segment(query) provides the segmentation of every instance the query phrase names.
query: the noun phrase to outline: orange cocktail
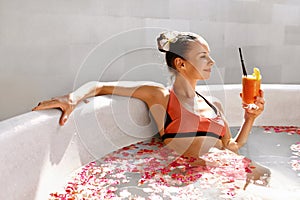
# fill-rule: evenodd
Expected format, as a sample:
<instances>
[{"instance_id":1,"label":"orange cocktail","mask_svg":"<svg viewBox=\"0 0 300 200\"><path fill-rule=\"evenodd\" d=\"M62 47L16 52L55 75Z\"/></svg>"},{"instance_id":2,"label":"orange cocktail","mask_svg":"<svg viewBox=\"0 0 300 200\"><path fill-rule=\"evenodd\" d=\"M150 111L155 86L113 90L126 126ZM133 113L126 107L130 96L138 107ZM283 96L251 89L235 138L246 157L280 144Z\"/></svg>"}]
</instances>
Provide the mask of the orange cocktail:
<instances>
[{"instance_id":1,"label":"orange cocktail","mask_svg":"<svg viewBox=\"0 0 300 200\"><path fill-rule=\"evenodd\" d=\"M242 79L242 99L243 103L248 104L253 104L255 101L255 97L259 96L260 87L261 81L261 77L260 72L258 68L254 68L254 73L251 75L243 76Z\"/></svg>"}]
</instances>

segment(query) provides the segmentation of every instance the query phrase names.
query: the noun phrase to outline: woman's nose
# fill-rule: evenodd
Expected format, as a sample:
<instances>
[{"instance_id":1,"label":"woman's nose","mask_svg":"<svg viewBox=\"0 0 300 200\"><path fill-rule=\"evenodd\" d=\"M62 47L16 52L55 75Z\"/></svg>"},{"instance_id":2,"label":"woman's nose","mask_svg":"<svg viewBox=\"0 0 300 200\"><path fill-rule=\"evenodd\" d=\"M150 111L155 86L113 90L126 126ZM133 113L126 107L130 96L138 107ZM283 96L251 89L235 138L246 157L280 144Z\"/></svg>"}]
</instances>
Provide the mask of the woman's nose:
<instances>
[{"instance_id":1,"label":"woman's nose","mask_svg":"<svg viewBox=\"0 0 300 200\"><path fill-rule=\"evenodd\" d=\"M214 65L215 63L214 59L211 57L209 57L209 64Z\"/></svg>"}]
</instances>

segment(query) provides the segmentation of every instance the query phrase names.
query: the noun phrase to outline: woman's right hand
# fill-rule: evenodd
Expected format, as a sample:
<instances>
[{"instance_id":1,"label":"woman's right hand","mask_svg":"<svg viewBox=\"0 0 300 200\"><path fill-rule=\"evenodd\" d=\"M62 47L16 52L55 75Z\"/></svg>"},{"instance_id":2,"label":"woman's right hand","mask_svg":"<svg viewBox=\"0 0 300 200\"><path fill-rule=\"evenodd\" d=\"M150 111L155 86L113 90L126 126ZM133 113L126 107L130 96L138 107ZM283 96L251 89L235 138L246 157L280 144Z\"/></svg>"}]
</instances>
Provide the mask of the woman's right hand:
<instances>
[{"instance_id":1,"label":"woman's right hand","mask_svg":"<svg viewBox=\"0 0 300 200\"><path fill-rule=\"evenodd\" d=\"M73 110L74 110L77 104L71 101L70 99L70 95L66 95L62 96L53 98L50 100L43 101L38 104L37 106L32 109L32 111L41 110L51 109L56 108L60 109L62 112L62 114L59 121L59 123L62 127L65 124Z\"/></svg>"}]
</instances>

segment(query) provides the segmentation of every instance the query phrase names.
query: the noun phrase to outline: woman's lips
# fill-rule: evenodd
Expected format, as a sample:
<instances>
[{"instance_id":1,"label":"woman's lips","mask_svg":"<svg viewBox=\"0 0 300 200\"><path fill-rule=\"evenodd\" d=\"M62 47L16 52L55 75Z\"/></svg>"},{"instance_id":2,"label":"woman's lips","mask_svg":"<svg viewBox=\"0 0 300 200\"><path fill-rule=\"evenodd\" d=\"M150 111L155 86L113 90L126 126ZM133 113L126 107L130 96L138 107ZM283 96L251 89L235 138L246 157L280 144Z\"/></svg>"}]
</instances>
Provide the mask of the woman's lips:
<instances>
[{"instance_id":1,"label":"woman's lips","mask_svg":"<svg viewBox=\"0 0 300 200\"><path fill-rule=\"evenodd\" d=\"M204 71L209 72L211 72L211 69L204 69Z\"/></svg>"}]
</instances>

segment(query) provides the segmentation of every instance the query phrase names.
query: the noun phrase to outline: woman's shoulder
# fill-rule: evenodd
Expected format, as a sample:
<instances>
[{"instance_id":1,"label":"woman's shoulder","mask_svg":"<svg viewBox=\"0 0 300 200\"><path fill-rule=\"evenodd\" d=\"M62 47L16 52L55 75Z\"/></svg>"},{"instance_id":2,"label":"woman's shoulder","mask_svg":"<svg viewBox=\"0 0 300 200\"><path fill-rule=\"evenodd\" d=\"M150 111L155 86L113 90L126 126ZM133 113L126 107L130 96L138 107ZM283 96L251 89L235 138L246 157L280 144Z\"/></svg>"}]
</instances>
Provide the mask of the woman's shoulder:
<instances>
[{"instance_id":1,"label":"woman's shoulder","mask_svg":"<svg viewBox=\"0 0 300 200\"><path fill-rule=\"evenodd\" d=\"M223 113L224 113L222 102L220 99L214 96L205 96L205 98L207 98L217 109Z\"/></svg>"},{"instance_id":2,"label":"woman's shoulder","mask_svg":"<svg viewBox=\"0 0 300 200\"><path fill-rule=\"evenodd\" d=\"M170 95L169 88L161 84L145 83L145 84L140 85L139 89L140 89L142 93L144 93L147 97L147 103L152 105L156 104L157 105L161 105L164 107L166 107L168 103L169 99L169 93Z\"/></svg>"},{"instance_id":3,"label":"woman's shoulder","mask_svg":"<svg viewBox=\"0 0 300 200\"><path fill-rule=\"evenodd\" d=\"M170 92L169 88L162 86L149 86L148 89L151 94L152 94L151 97L155 102L156 100L156 103L166 104L167 101L168 103Z\"/></svg>"}]
</instances>

